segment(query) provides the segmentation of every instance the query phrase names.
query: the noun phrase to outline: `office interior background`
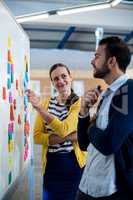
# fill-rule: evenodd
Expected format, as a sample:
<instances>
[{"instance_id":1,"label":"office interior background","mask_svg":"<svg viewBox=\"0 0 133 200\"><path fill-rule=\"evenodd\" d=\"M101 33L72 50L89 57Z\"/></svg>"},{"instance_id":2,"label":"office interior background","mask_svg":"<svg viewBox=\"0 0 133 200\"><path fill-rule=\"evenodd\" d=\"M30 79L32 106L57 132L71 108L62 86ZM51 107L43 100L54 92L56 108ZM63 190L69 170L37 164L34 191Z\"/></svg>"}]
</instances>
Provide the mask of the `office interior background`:
<instances>
[{"instance_id":1,"label":"office interior background","mask_svg":"<svg viewBox=\"0 0 133 200\"><path fill-rule=\"evenodd\" d=\"M102 85L103 89L106 88L106 84L102 80L94 79L92 74L91 59L93 58L98 42L102 37L111 36L118 36L126 41L133 55L133 1L131 0L114 1L106 0L37 0L5 0L4 2L7 7L17 22L21 26L28 36L30 41L30 73L31 87L40 95L45 96L49 96L55 92L51 85L48 72L51 65L60 62L66 64L71 69L73 78L73 87L77 94L81 96L88 89L95 87L99 84ZM41 199L42 192L41 163L41 147L34 144L33 163L33 177L31 185L27 181L27 176L24 175L23 181L19 181L19 183L10 193L10 199L13 200L21 199L26 200L33 199L37 200ZM133 78L133 57L127 71L130 77ZM34 117L31 117L31 122L33 125ZM31 111L31 116L34 116L34 110ZM5 199L9 197L9 193L5 198Z\"/></svg>"}]
</instances>

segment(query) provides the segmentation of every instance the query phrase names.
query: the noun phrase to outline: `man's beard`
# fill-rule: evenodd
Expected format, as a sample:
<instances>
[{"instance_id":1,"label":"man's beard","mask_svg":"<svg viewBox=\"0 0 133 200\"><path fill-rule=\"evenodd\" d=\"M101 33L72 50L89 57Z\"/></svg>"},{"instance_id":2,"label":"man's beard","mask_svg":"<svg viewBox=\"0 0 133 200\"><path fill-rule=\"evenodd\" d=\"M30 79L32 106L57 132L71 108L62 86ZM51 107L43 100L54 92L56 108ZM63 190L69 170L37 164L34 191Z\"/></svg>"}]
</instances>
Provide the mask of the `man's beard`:
<instances>
[{"instance_id":1,"label":"man's beard","mask_svg":"<svg viewBox=\"0 0 133 200\"><path fill-rule=\"evenodd\" d=\"M96 67L94 65L94 70L95 68L96 70L93 75L95 78L99 78L103 79L104 77L110 73L110 69L108 67L107 63L104 63L102 68L101 69L96 69Z\"/></svg>"}]
</instances>

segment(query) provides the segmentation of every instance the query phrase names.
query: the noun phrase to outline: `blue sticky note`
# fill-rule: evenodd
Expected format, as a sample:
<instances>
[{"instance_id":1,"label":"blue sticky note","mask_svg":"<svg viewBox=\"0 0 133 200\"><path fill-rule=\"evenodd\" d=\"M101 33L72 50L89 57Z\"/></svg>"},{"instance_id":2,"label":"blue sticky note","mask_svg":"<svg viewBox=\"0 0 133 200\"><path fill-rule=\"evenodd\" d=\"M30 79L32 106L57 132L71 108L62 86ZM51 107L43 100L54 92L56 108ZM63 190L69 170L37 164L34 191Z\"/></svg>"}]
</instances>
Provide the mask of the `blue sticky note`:
<instances>
[{"instance_id":1,"label":"blue sticky note","mask_svg":"<svg viewBox=\"0 0 133 200\"><path fill-rule=\"evenodd\" d=\"M24 106L27 106L28 104L28 98L25 94L24 99Z\"/></svg>"},{"instance_id":2,"label":"blue sticky note","mask_svg":"<svg viewBox=\"0 0 133 200\"><path fill-rule=\"evenodd\" d=\"M11 87L11 79L9 77L7 80L7 88L10 89Z\"/></svg>"},{"instance_id":3,"label":"blue sticky note","mask_svg":"<svg viewBox=\"0 0 133 200\"><path fill-rule=\"evenodd\" d=\"M24 79L24 90L27 90L28 85L26 79Z\"/></svg>"},{"instance_id":4,"label":"blue sticky note","mask_svg":"<svg viewBox=\"0 0 133 200\"><path fill-rule=\"evenodd\" d=\"M25 79L27 83L29 81L28 72L25 72Z\"/></svg>"},{"instance_id":5,"label":"blue sticky note","mask_svg":"<svg viewBox=\"0 0 133 200\"><path fill-rule=\"evenodd\" d=\"M10 132L8 132L8 141L12 140L12 133Z\"/></svg>"},{"instance_id":6,"label":"blue sticky note","mask_svg":"<svg viewBox=\"0 0 133 200\"><path fill-rule=\"evenodd\" d=\"M7 73L10 74L11 72L11 66L9 62L8 61L7 68Z\"/></svg>"},{"instance_id":7,"label":"blue sticky note","mask_svg":"<svg viewBox=\"0 0 133 200\"><path fill-rule=\"evenodd\" d=\"M14 74L15 73L11 72L11 83L15 82L14 81Z\"/></svg>"}]
</instances>

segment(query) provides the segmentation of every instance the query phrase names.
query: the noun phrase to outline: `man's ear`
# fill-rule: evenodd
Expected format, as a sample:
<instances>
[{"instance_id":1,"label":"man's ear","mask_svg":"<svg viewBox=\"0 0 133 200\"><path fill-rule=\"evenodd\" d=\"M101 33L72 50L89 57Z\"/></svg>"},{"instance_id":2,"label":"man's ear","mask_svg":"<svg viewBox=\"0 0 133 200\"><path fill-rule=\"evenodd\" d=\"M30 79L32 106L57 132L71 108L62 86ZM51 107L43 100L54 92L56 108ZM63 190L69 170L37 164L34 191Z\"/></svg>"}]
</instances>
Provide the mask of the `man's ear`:
<instances>
[{"instance_id":1,"label":"man's ear","mask_svg":"<svg viewBox=\"0 0 133 200\"><path fill-rule=\"evenodd\" d=\"M111 68L115 66L117 62L117 61L115 56L111 57L108 59L108 64L109 68Z\"/></svg>"}]
</instances>

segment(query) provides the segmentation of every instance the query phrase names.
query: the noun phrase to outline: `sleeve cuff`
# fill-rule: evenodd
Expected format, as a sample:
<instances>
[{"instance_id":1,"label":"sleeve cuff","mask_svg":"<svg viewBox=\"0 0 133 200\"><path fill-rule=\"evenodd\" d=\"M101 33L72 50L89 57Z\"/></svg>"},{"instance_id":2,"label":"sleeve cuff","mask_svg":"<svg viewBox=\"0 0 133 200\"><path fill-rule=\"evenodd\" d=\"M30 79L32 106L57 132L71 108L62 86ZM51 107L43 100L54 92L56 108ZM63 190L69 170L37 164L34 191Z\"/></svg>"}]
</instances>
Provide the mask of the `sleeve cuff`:
<instances>
[{"instance_id":1,"label":"sleeve cuff","mask_svg":"<svg viewBox=\"0 0 133 200\"><path fill-rule=\"evenodd\" d=\"M90 113L89 112L87 113L83 115L82 115L79 113L78 117L81 118L85 118L90 116Z\"/></svg>"}]
</instances>

